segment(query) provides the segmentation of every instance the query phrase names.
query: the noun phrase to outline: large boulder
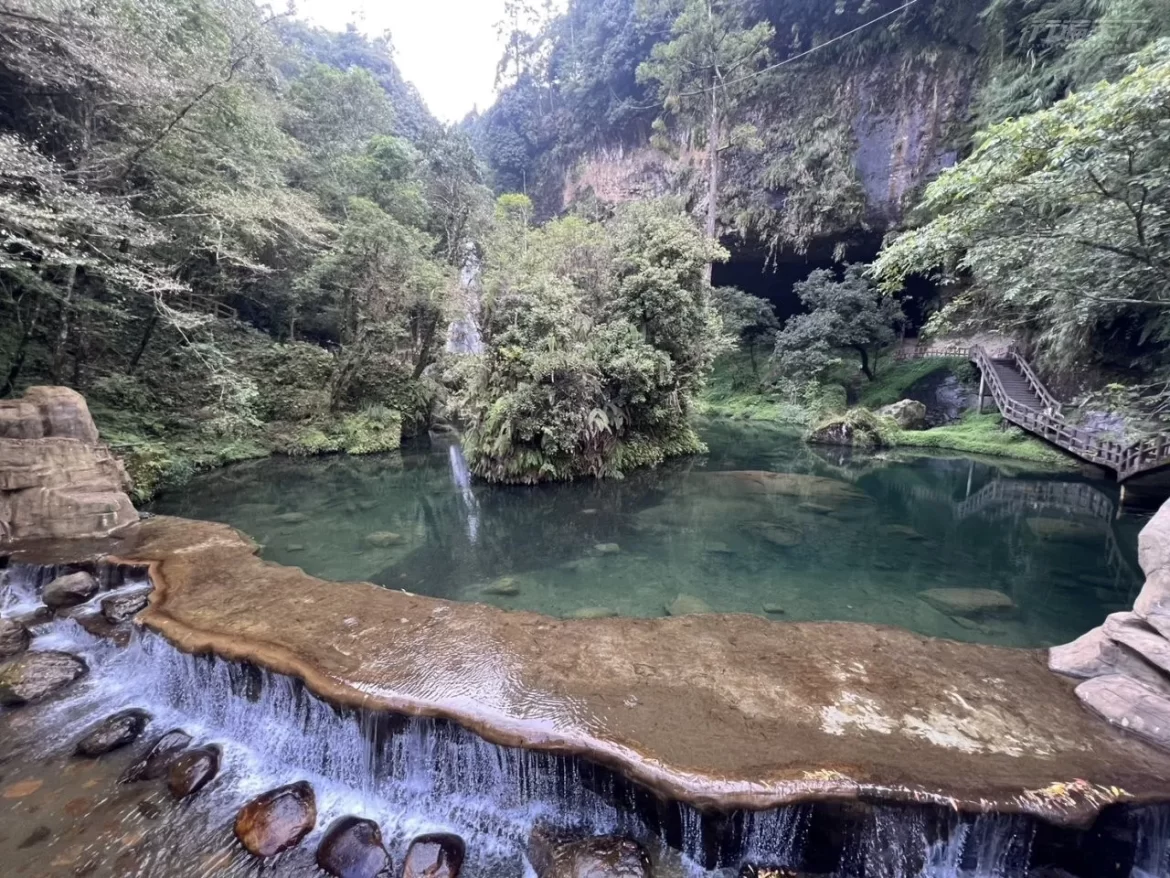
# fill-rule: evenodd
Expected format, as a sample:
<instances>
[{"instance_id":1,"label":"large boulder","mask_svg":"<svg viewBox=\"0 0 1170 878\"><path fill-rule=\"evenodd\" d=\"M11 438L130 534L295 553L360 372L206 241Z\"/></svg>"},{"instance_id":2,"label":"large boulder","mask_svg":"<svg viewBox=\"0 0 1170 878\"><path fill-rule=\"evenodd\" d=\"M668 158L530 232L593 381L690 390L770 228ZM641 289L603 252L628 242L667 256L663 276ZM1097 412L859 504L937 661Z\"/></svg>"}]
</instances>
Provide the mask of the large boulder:
<instances>
[{"instance_id":1,"label":"large boulder","mask_svg":"<svg viewBox=\"0 0 1170 878\"><path fill-rule=\"evenodd\" d=\"M411 842L404 863L402 878L458 878L466 855L465 843L459 836L447 833L421 835Z\"/></svg>"},{"instance_id":2,"label":"large boulder","mask_svg":"<svg viewBox=\"0 0 1170 878\"><path fill-rule=\"evenodd\" d=\"M123 467L106 446L98 443L98 433L82 397L71 389L56 387L39 387L28 390L22 400L0 402L0 542L50 538L79 538L105 536L114 530L137 521L137 514L125 490L129 486Z\"/></svg>"},{"instance_id":3,"label":"large boulder","mask_svg":"<svg viewBox=\"0 0 1170 878\"><path fill-rule=\"evenodd\" d=\"M0 659L7 658L19 654L27 649L31 641L30 633L24 625L14 619L0 618Z\"/></svg>"},{"instance_id":4,"label":"large boulder","mask_svg":"<svg viewBox=\"0 0 1170 878\"><path fill-rule=\"evenodd\" d=\"M939 588L919 592L919 598L943 613L968 617L997 616L1010 615L1015 609L1015 604L1007 594L995 590L979 588Z\"/></svg>"},{"instance_id":5,"label":"large boulder","mask_svg":"<svg viewBox=\"0 0 1170 878\"><path fill-rule=\"evenodd\" d=\"M1170 678L1151 665L1130 649L1114 641L1106 634L1103 626L1099 626L1071 643L1051 648L1049 652L1049 667L1055 672L1078 679L1089 679L1100 676L1121 675L1131 677L1170 698Z\"/></svg>"},{"instance_id":6,"label":"large boulder","mask_svg":"<svg viewBox=\"0 0 1170 878\"><path fill-rule=\"evenodd\" d=\"M650 859L643 848L636 842L627 838L611 836L580 838L569 837L539 826L531 832L528 847L528 857L538 878L652 878L652 869Z\"/></svg>"},{"instance_id":7,"label":"large boulder","mask_svg":"<svg viewBox=\"0 0 1170 878\"><path fill-rule=\"evenodd\" d=\"M812 444L843 446L870 450L887 447L890 443L889 435L890 429L888 423L873 413L865 409L851 409L842 415L836 416L814 427L806 437L806 441Z\"/></svg>"},{"instance_id":8,"label":"large boulder","mask_svg":"<svg viewBox=\"0 0 1170 878\"><path fill-rule=\"evenodd\" d=\"M104 720L88 731L75 747L76 754L92 758L100 756L133 743L139 738L151 719L151 715L139 709L130 709L113 715Z\"/></svg>"},{"instance_id":9,"label":"large boulder","mask_svg":"<svg viewBox=\"0 0 1170 878\"><path fill-rule=\"evenodd\" d=\"M389 874L391 859L385 848L379 826L373 821L345 815L331 824L317 850L316 859L319 869L336 878L375 878Z\"/></svg>"},{"instance_id":10,"label":"large boulder","mask_svg":"<svg viewBox=\"0 0 1170 878\"><path fill-rule=\"evenodd\" d=\"M1140 655L1147 661L1161 669L1170 672L1170 642L1155 630L1149 627L1134 613L1115 613L1108 617L1103 627L1104 633L1112 640L1128 647Z\"/></svg>"},{"instance_id":11,"label":"large boulder","mask_svg":"<svg viewBox=\"0 0 1170 878\"><path fill-rule=\"evenodd\" d=\"M880 408L877 412L877 416L892 419L902 430L921 430L926 427L927 407L921 402L909 399L905 399L890 405Z\"/></svg>"},{"instance_id":12,"label":"large boulder","mask_svg":"<svg viewBox=\"0 0 1170 878\"><path fill-rule=\"evenodd\" d=\"M57 577L44 587L42 597L44 604L52 610L59 610L77 606L90 600L99 590L99 583L93 575L84 571L80 571Z\"/></svg>"},{"instance_id":13,"label":"large boulder","mask_svg":"<svg viewBox=\"0 0 1170 878\"><path fill-rule=\"evenodd\" d=\"M27 653L19 658L0 667L0 706L18 706L38 701L60 691L85 674L88 669L86 663L81 659L63 652L46 651Z\"/></svg>"},{"instance_id":14,"label":"large boulder","mask_svg":"<svg viewBox=\"0 0 1170 878\"><path fill-rule=\"evenodd\" d=\"M297 845L315 827L317 815L315 794L311 786L302 781L269 791L247 803L237 814L234 825L234 833L243 846L254 856L261 858L272 857Z\"/></svg>"},{"instance_id":15,"label":"large boulder","mask_svg":"<svg viewBox=\"0 0 1170 878\"><path fill-rule=\"evenodd\" d=\"M159 779L166 775L173 761L190 746L192 738L189 734L179 729L174 729L161 736L152 746L147 754L127 768L119 782L126 783Z\"/></svg>"},{"instance_id":16,"label":"large boulder","mask_svg":"<svg viewBox=\"0 0 1170 878\"><path fill-rule=\"evenodd\" d=\"M185 750L172 761L167 773L167 786L174 797L181 800L195 794L204 788L218 775L221 762L221 751L218 746L211 745Z\"/></svg>"},{"instance_id":17,"label":"large boulder","mask_svg":"<svg viewBox=\"0 0 1170 878\"><path fill-rule=\"evenodd\" d=\"M1161 695L1130 677L1115 675L1094 678L1081 683L1075 691L1082 702L1111 723L1158 746L1170 749L1170 699Z\"/></svg>"}]
</instances>

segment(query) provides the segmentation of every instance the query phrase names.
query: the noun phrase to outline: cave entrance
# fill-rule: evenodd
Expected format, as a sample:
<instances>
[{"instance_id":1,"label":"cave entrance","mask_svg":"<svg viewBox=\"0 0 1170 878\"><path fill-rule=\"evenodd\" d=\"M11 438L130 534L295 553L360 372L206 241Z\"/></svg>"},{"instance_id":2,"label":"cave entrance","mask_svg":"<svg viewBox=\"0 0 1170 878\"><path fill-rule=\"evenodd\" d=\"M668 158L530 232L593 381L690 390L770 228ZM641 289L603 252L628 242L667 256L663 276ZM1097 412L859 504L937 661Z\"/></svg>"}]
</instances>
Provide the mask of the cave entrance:
<instances>
[{"instance_id":1,"label":"cave entrance","mask_svg":"<svg viewBox=\"0 0 1170 878\"><path fill-rule=\"evenodd\" d=\"M811 272L821 269L840 271L844 264L833 257L838 244L845 244L845 263L869 263L875 259L881 248L884 232L874 231L818 240L804 253L782 252L770 263L765 246L755 241L723 241L731 255L727 262L713 265L712 280L713 286L733 286L745 292L769 301L782 324L804 310L794 290L795 285L808 277ZM905 335L914 336L937 307L939 292L937 285L926 277L915 276L908 279L901 301L907 317Z\"/></svg>"}]
</instances>

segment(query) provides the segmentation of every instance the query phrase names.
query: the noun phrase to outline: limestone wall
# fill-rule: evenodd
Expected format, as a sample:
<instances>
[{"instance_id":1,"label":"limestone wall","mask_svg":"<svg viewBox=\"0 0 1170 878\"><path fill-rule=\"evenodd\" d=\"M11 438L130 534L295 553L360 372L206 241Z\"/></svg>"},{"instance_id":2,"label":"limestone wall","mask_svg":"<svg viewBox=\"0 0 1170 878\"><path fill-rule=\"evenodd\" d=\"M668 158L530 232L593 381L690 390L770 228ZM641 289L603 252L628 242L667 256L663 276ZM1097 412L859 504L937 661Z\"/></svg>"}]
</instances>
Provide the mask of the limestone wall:
<instances>
[{"instance_id":1,"label":"limestone wall","mask_svg":"<svg viewBox=\"0 0 1170 878\"><path fill-rule=\"evenodd\" d=\"M0 543L53 538L81 538L103 536L139 518L126 492L128 485L124 469L108 448L102 444L83 396L65 387L31 387L21 400L0 400Z\"/></svg>"},{"instance_id":2,"label":"limestone wall","mask_svg":"<svg viewBox=\"0 0 1170 878\"><path fill-rule=\"evenodd\" d=\"M1083 703L1112 723L1160 746L1170 748L1170 572L1170 502L1166 502L1143 530L1139 539L1139 560L1147 579L1132 611L1110 615L1103 624L1072 643L1050 650L1050 667L1056 672L1084 680L1075 691Z\"/></svg>"}]
</instances>

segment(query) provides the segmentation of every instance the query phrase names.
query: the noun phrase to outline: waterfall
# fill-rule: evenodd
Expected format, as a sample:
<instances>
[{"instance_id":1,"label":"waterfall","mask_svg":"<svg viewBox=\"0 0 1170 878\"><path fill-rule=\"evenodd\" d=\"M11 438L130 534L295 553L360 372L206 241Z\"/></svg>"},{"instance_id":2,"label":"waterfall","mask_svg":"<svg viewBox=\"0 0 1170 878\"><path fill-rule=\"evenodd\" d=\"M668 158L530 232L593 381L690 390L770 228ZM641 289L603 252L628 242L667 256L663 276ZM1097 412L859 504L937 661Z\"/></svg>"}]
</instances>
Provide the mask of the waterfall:
<instances>
[{"instance_id":1,"label":"waterfall","mask_svg":"<svg viewBox=\"0 0 1170 878\"><path fill-rule=\"evenodd\" d=\"M1135 832L1135 856L1131 878L1170 878L1170 806L1143 808L1135 811L1132 816Z\"/></svg>"},{"instance_id":2,"label":"waterfall","mask_svg":"<svg viewBox=\"0 0 1170 878\"><path fill-rule=\"evenodd\" d=\"M480 289L479 285L480 263L473 247L469 247L467 256L460 273L459 295L461 303L461 315L449 324L446 348L448 352L459 354L480 354L483 350L482 338L479 331L478 318L480 311Z\"/></svg>"}]
</instances>

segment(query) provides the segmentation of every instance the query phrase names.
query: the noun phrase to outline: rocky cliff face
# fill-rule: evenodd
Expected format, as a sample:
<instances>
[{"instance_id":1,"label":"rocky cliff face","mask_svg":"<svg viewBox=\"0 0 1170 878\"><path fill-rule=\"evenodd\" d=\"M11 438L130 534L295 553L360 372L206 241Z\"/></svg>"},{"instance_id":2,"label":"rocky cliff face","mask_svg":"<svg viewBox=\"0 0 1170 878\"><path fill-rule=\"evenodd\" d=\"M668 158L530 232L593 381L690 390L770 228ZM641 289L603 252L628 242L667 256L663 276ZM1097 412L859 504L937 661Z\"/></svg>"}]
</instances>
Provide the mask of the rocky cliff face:
<instances>
[{"instance_id":1,"label":"rocky cliff face","mask_svg":"<svg viewBox=\"0 0 1170 878\"><path fill-rule=\"evenodd\" d=\"M755 149L740 148L726 153L721 218L724 229L764 240L772 250L802 249L812 241L859 229L884 230L902 222L925 185L958 158L957 144L965 142L977 61L974 52L940 52L926 59L886 55L871 65L848 70L820 69L787 75L779 86L763 90L748 113L763 142ZM683 149L673 157L650 146L614 144L589 152L566 171L559 192L562 208L590 198L614 204L670 194L686 195L697 214L705 210L705 156L701 150Z\"/></svg>"},{"instance_id":2,"label":"rocky cliff face","mask_svg":"<svg viewBox=\"0 0 1170 878\"><path fill-rule=\"evenodd\" d=\"M49 538L78 538L103 536L139 518L126 492L127 480L122 465L102 443L83 396L65 387L35 387L29 389L21 400L0 401L0 543Z\"/></svg>"}]
</instances>

